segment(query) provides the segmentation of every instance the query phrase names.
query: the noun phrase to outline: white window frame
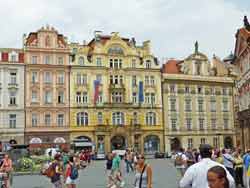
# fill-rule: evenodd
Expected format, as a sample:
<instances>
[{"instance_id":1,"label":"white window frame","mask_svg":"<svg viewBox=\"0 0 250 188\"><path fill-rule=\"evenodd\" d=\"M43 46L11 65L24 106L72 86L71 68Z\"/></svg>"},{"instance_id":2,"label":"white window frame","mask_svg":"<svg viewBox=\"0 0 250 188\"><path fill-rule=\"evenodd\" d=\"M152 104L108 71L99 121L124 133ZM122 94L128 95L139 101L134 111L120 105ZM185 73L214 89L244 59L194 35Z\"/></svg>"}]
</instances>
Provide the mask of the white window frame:
<instances>
[{"instance_id":1,"label":"white window frame","mask_svg":"<svg viewBox=\"0 0 250 188\"><path fill-rule=\"evenodd\" d=\"M9 128L16 128L16 120L17 122L16 118L17 120L17 115L15 114L9 114Z\"/></svg>"}]
</instances>

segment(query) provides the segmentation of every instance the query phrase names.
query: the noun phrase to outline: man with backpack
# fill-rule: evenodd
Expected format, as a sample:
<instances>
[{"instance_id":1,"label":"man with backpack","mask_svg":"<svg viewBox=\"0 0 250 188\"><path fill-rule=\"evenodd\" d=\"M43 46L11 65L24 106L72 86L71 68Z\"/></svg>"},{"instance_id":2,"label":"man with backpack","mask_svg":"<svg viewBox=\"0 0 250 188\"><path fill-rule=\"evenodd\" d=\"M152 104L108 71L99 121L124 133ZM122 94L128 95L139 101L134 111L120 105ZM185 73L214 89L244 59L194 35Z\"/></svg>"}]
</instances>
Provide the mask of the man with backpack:
<instances>
[{"instance_id":1,"label":"man with backpack","mask_svg":"<svg viewBox=\"0 0 250 188\"><path fill-rule=\"evenodd\" d=\"M78 177L78 169L75 163L74 158L75 157L71 156L70 155L68 163L66 167L65 176L65 183L67 187L68 188L76 188L76 180Z\"/></svg>"},{"instance_id":2,"label":"man with backpack","mask_svg":"<svg viewBox=\"0 0 250 188\"><path fill-rule=\"evenodd\" d=\"M177 152L177 154L175 156L175 166L176 168L181 174L183 176L185 172L187 162L187 158L185 154L184 153L184 149L182 148L181 147L179 152Z\"/></svg>"}]
</instances>

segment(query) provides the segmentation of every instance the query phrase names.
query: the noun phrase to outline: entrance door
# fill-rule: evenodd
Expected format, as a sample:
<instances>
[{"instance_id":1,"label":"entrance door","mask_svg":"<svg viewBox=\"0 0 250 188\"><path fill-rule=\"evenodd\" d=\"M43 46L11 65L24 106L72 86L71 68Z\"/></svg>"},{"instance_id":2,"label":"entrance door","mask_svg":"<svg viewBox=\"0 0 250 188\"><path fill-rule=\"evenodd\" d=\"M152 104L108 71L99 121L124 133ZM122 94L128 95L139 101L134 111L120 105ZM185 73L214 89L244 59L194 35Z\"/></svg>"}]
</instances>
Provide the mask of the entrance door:
<instances>
[{"instance_id":1,"label":"entrance door","mask_svg":"<svg viewBox=\"0 0 250 188\"><path fill-rule=\"evenodd\" d=\"M111 140L111 149L114 150L125 150L126 148L126 141L125 137L118 135L120 136L114 136Z\"/></svg>"}]
</instances>

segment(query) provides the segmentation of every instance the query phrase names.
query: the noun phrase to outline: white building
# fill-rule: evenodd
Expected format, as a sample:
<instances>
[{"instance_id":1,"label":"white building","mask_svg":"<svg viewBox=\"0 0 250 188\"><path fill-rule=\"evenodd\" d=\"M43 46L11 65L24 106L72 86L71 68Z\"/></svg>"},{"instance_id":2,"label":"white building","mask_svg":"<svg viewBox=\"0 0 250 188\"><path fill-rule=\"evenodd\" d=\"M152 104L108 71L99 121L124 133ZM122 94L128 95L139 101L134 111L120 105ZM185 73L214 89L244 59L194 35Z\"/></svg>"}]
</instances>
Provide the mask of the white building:
<instances>
[{"instance_id":1,"label":"white building","mask_svg":"<svg viewBox=\"0 0 250 188\"><path fill-rule=\"evenodd\" d=\"M24 72L25 68L24 63L24 52L20 49L0 49L0 141L5 144L6 142L11 143L23 144L24 142L25 113L24 108Z\"/></svg>"}]
</instances>

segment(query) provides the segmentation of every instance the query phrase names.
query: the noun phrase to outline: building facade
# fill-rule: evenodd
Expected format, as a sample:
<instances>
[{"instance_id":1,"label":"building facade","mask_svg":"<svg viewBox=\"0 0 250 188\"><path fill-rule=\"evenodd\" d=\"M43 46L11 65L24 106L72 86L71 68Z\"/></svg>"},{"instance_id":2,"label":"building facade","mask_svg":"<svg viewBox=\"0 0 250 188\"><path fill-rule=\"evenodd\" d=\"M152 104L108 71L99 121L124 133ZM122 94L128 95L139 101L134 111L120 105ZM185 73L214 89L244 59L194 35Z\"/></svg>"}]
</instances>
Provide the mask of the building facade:
<instances>
[{"instance_id":1,"label":"building facade","mask_svg":"<svg viewBox=\"0 0 250 188\"><path fill-rule=\"evenodd\" d=\"M183 60L170 60L164 65L162 70L163 82L162 86L163 90L163 99L165 134L165 150L170 151L177 150L181 147L186 148L199 148L200 144L208 143L217 148L228 147L233 147L235 142L234 129L233 92L234 82L230 76L227 67L219 58L214 56L210 62L206 56L198 51L198 44L196 41L195 48L195 52Z\"/></svg>"},{"instance_id":2,"label":"building facade","mask_svg":"<svg viewBox=\"0 0 250 188\"><path fill-rule=\"evenodd\" d=\"M25 89L26 115L25 142L32 144L58 144L67 143L69 140L69 68L69 58L70 50L67 44L67 39L56 31L53 27L46 26L45 28L43 27L36 32L31 32L28 36L24 36L24 45L26 69L25 78L26 85Z\"/></svg>"},{"instance_id":3,"label":"building facade","mask_svg":"<svg viewBox=\"0 0 250 188\"><path fill-rule=\"evenodd\" d=\"M160 66L155 58L152 54L149 40L144 42L142 46L138 46L133 38L129 39L120 37L118 33L113 33L110 35L104 35L96 31L94 39L87 44L71 44L71 62L70 85L70 140L81 139L94 143L98 152L108 152L117 149L133 148L139 152L150 153L157 151L163 151L163 134L162 111L161 86L161 77Z\"/></svg>"},{"instance_id":4,"label":"building facade","mask_svg":"<svg viewBox=\"0 0 250 188\"><path fill-rule=\"evenodd\" d=\"M238 116L239 126L237 126L238 137L237 139L241 146L244 150L250 148L250 91L249 93L250 87L250 25L246 16L244 18L244 27L240 28L237 32L235 38L236 36L236 41L235 46L233 64L237 67L238 77L237 85L238 93L238 105L239 105L238 109L239 111L237 115Z\"/></svg>"},{"instance_id":5,"label":"building facade","mask_svg":"<svg viewBox=\"0 0 250 188\"><path fill-rule=\"evenodd\" d=\"M24 127L25 123L24 102L24 54L21 49L0 49L0 123L0 128L1 132L0 137L0 141L3 143L20 144L24 144Z\"/></svg>"}]
</instances>

